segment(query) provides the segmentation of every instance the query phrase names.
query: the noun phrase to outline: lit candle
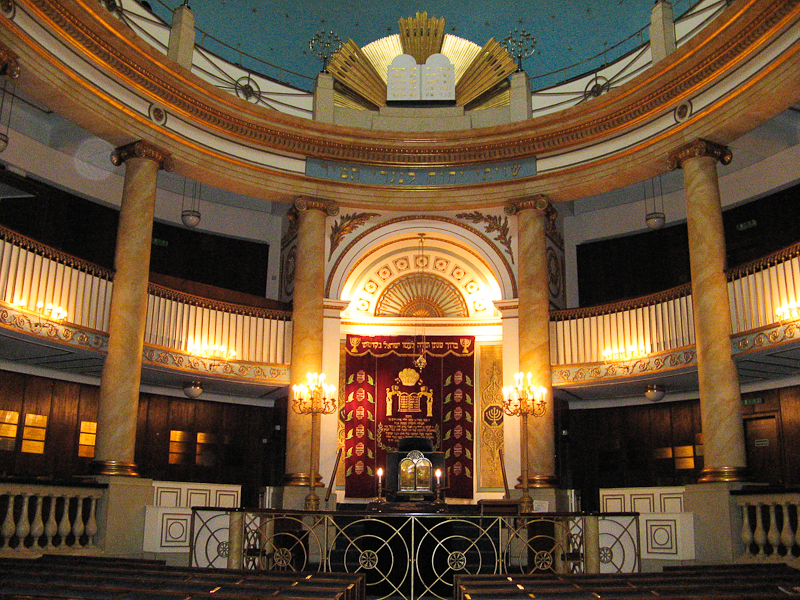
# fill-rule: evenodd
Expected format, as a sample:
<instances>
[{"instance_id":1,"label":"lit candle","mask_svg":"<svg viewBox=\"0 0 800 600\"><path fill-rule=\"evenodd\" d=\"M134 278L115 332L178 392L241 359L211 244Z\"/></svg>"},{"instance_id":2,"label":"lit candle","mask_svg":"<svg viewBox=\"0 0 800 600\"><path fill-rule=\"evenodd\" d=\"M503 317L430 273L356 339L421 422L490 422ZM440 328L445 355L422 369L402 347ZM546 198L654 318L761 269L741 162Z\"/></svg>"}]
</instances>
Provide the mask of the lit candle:
<instances>
[{"instance_id":1,"label":"lit candle","mask_svg":"<svg viewBox=\"0 0 800 600\"><path fill-rule=\"evenodd\" d=\"M378 468L377 471L378 482L378 486L379 490L381 489L382 485L382 477L384 472L382 468Z\"/></svg>"},{"instance_id":2,"label":"lit candle","mask_svg":"<svg viewBox=\"0 0 800 600\"><path fill-rule=\"evenodd\" d=\"M441 469L436 469L435 473L437 485L437 487L441 487L441 477L442 473Z\"/></svg>"}]
</instances>

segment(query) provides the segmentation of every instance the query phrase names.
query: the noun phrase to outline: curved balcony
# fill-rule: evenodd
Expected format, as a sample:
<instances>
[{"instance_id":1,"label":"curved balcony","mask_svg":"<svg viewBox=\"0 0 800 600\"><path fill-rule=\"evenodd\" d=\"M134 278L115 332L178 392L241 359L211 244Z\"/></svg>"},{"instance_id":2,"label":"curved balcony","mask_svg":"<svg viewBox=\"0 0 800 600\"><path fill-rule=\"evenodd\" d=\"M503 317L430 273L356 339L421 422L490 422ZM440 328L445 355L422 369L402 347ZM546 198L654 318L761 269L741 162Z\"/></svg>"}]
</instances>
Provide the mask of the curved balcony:
<instances>
[{"instance_id":1,"label":"curved balcony","mask_svg":"<svg viewBox=\"0 0 800 600\"><path fill-rule=\"evenodd\" d=\"M691 286L687 284L664 292L623 302L587 308L551 312L551 357L554 385L566 390L574 390L583 399L597 399L642 396L646 383L658 383L678 392L697 390L696 361ZM786 377L796 373L790 363L778 356L776 351L800 340L798 300L800 296L800 243L727 272L732 328L732 349L742 383ZM613 390L601 385L616 382Z\"/></svg>"},{"instance_id":2,"label":"curved balcony","mask_svg":"<svg viewBox=\"0 0 800 600\"><path fill-rule=\"evenodd\" d=\"M180 387L183 381L201 380L205 389L222 394L257 396L288 385L288 366L291 344L291 312L211 300L151 283L149 287L147 319L143 356L143 383ZM92 376L99 376L108 340L107 330L113 284L113 272L48 247L7 229L0 228L0 335L21 343L11 343L0 358Z\"/></svg>"},{"instance_id":3,"label":"curved balcony","mask_svg":"<svg viewBox=\"0 0 800 600\"><path fill-rule=\"evenodd\" d=\"M696 362L691 291L688 285L634 300L589 308L551 312L553 385L585 400L641 396L647 382L665 384L673 391L696 391ZM291 312L211 300L150 283L143 363L143 383L180 388L184 380L201 380L208 391L253 397L288 386L292 330ZM48 247L9 230L0 228L0 334L10 341L1 359L99 377L107 342L107 327L113 281L111 272ZM800 296L800 243L728 272L733 349L743 383L792 375L791 367L776 354L794 346L800 339L798 300Z\"/></svg>"}]
</instances>

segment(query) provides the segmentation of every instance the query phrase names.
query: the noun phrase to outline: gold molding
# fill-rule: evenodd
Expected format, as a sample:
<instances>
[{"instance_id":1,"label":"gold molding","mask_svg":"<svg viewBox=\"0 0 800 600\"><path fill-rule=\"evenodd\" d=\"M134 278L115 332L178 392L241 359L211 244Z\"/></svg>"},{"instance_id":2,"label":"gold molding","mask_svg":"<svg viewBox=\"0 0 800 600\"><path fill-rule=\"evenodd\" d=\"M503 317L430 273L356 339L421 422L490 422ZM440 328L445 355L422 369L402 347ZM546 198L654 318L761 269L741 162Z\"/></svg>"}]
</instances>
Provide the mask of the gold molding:
<instances>
[{"instance_id":1,"label":"gold molding","mask_svg":"<svg viewBox=\"0 0 800 600\"><path fill-rule=\"evenodd\" d=\"M734 482L748 481L746 468L742 467L708 467L701 470L700 477L697 482L701 483Z\"/></svg>"},{"instance_id":2,"label":"gold molding","mask_svg":"<svg viewBox=\"0 0 800 600\"><path fill-rule=\"evenodd\" d=\"M132 158L145 158L158 163L160 169L167 171L172 171L174 164L172 157L169 153L146 141L141 140L116 148L111 155L111 162L116 166L120 166L128 160Z\"/></svg>"},{"instance_id":3,"label":"gold molding","mask_svg":"<svg viewBox=\"0 0 800 600\"><path fill-rule=\"evenodd\" d=\"M140 477L135 463L112 460L93 460L90 464L92 474L98 476L117 476Z\"/></svg>"},{"instance_id":4,"label":"gold molding","mask_svg":"<svg viewBox=\"0 0 800 600\"><path fill-rule=\"evenodd\" d=\"M728 147L705 139L700 138L680 147L669 156L667 163L669 170L675 170L682 167L684 162L692 158L705 157L711 157L725 165L729 164L732 159L732 153Z\"/></svg>"},{"instance_id":5,"label":"gold molding","mask_svg":"<svg viewBox=\"0 0 800 600\"><path fill-rule=\"evenodd\" d=\"M309 472L299 472L295 473L286 473L283 478L283 482L284 486L309 487L311 479ZM324 487L321 481L321 476L316 473L316 478L315 487Z\"/></svg>"}]
</instances>

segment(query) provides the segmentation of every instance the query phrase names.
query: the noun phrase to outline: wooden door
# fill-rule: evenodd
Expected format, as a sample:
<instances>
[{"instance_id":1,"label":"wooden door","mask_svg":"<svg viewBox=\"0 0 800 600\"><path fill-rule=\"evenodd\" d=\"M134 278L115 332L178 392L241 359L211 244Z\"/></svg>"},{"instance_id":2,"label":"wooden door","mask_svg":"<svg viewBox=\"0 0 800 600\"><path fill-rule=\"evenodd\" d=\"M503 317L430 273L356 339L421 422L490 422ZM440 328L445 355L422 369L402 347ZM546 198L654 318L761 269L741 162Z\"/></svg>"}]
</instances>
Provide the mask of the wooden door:
<instances>
[{"instance_id":1,"label":"wooden door","mask_svg":"<svg viewBox=\"0 0 800 600\"><path fill-rule=\"evenodd\" d=\"M744 420L745 430L747 464L751 481L761 483L782 484L782 468L780 460L777 420L774 416L757 417Z\"/></svg>"}]
</instances>

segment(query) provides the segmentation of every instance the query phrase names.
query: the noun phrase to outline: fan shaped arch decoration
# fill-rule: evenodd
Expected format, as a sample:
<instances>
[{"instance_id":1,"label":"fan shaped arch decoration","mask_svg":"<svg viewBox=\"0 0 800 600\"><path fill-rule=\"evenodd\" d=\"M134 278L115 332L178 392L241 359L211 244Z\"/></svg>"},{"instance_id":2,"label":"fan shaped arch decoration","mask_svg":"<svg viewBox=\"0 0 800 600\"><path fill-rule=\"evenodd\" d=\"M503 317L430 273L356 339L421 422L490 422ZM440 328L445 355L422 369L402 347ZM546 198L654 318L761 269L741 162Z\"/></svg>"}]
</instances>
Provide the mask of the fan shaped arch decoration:
<instances>
[{"instance_id":1,"label":"fan shaped arch decoration","mask_svg":"<svg viewBox=\"0 0 800 600\"><path fill-rule=\"evenodd\" d=\"M375 108L387 105L387 67L398 54L410 54L422 65L432 54L441 53L449 59L455 69L455 105L476 108L485 108L508 103L508 87L505 79L517 70L516 63L503 46L491 37L483 47L457 36L444 33L445 22L444 18L428 17L426 12L418 12L415 17L399 19L399 33L375 41L362 48L350 38L331 58L328 65L328 71L338 83L335 100L339 105L351 108Z\"/></svg>"},{"instance_id":2,"label":"fan shaped arch decoration","mask_svg":"<svg viewBox=\"0 0 800 600\"><path fill-rule=\"evenodd\" d=\"M400 278L391 283L383 292L376 303L375 316L386 317L439 318L456 318L469 316L467 304L464 298L456 286L441 277L432 274L422 273L413 273Z\"/></svg>"}]
</instances>

